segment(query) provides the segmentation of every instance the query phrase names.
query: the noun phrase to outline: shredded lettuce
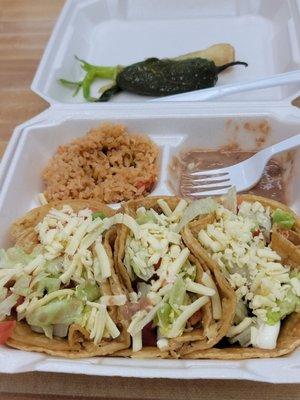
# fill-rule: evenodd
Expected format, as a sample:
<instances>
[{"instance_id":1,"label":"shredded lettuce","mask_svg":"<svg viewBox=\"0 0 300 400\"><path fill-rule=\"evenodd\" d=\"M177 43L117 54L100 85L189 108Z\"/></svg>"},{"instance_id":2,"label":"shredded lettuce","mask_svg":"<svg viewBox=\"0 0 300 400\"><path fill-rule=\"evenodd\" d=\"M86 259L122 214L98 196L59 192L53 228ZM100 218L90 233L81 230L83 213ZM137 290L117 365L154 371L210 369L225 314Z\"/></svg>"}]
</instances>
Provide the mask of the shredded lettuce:
<instances>
[{"instance_id":1,"label":"shredded lettuce","mask_svg":"<svg viewBox=\"0 0 300 400\"><path fill-rule=\"evenodd\" d=\"M145 210L145 212L141 213L141 212L137 214L136 222L140 225L141 225L152 222L152 223L156 223L156 220L154 216L149 210Z\"/></svg>"},{"instance_id":2,"label":"shredded lettuce","mask_svg":"<svg viewBox=\"0 0 300 400\"><path fill-rule=\"evenodd\" d=\"M47 326L45 326L42 328L45 335L47 337L51 339L53 338L53 326L51 325Z\"/></svg>"},{"instance_id":3,"label":"shredded lettuce","mask_svg":"<svg viewBox=\"0 0 300 400\"><path fill-rule=\"evenodd\" d=\"M67 324L57 324L53 326L53 335L55 336L64 338L65 337L68 335L68 331L69 325Z\"/></svg>"},{"instance_id":4,"label":"shredded lettuce","mask_svg":"<svg viewBox=\"0 0 300 400\"><path fill-rule=\"evenodd\" d=\"M0 269L5 268L14 268L18 264L26 265L30 263L37 255L41 253L41 248L40 246L36 246L33 251L33 252L29 254L25 252L22 248L16 247L12 247L6 250L2 249L0 251Z\"/></svg>"},{"instance_id":5,"label":"shredded lettuce","mask_svg":"<svg viewBox=\"0 0 300 400\"><path fill-rule=\"evenodd\" d=\"M43 328L36 326L31 325L30 327L33 332L40 333L44 333L44 332Z\"/></svg>"},{"instance_id":6,"label":"shredded lettuce","mask_svg":"<svg viewBox=\"0 0 300 400\"><path fill-rule=\"evenodd\" d=\"M178 306L176 307L183 305L186 297L186 286L184 281L182 278L178 278L174 284L170 292L169 297L169 302L170 306Z\"/></svg>"},{"instance_id":7,"label":"shredded lettuce","mask_svg":"<svg viewBox=\"0 0 300 400\"><path fill-rule=\"evenodd\" d=\"M11 310L16 304L19 297L19 295L13 294L11 294L3 300L0 304L0 321L4 320L6 316L9 316L11 312Z\"/></svg>"},{"instance_id":8,"label":"shredded lettuce","mask_svg":"<svg viewBox=\"0 0 300 400\"><path fill-rule=\"evenodd\" d=\"M274 225L275 223L279 227L283 229L292 229L296 221L294 215L290 213L277 208L273 213L272 216L272 221Z\"/></svg>"},{"instance_id":9,"label":"shredded lettuce","mask_svg":"<svg viewBox=\"0 0 300 400\"><path fill-rule=\"evenodd\" d=\"M179 277L174 284L169 294L168 302L164 303L157 312L154 323L159 327L160 332L163 337L172 337L179 336L183 331L189 317L207 302L207 296L202 296L200 301L196 298L193 304L191 298L187 294L186 289L186 285L183 279ZM198 302L200 306L197 306Z\"/></svg>"},{"instance_id":10,"label":"shredded lettuce","mask_svg":"<svg viewBox=\"0 0 300 400\"><path fill-rule=\"evenodd\" d=\"M81 321L79 322L78 322L82 327L86 327L88 323L88 321L90 317L92 309L90 306L86 305L85 305L83 309L81 317Z\"/></svg>"},{"instance_id":11,"label":"shredded lettuce","mask_svg":"<svg viewBox=\"0 0 300 400\"><path fill-rule=\"evenodd\" d=\"M273 311L269 310L267 313L267 324L269 325L273 325L277 324L280 320L284 318L288 315L295 311L297 311L300 307L300 298L290 289L285 296L283 300L278 302L277 305L280 309L279 311Z\"/></svg>"},{"instance_id":12,"label":"shredded lettuce","mask_svg":"<svg viewBox=\"0 0 300 400\"><path fill-rule=\"evenodd\" d=\"M8 265L9 263L9 259L7 255L7 253L2 247L0 250L0 269L3 268L7 268L11 266L12 265Z\"/></svg>"},{"instance_id":13,"label":"shredded lettuce","mask_svg":"<svg viewBox=\"0 0 300 400\"><path fill-rule=\"evenodd\" d=\"M171 313L172 315L172 308L168 303L164 303L161 307L157 312L155 321L158 326L159 326L160 330L162 336L167 336L172 322Z\"/></svg>"},{"instance_id":14,"label":"shredded lettuce","mask_svg":"<svg viewBox=\"0 0 300 400\"><path fill-rule=\"evenodd\" d=\"M233 186L231 187L230 187L227 193L224 197L222 202L224 207L229 210L233 212L235 215L237 212L237 195L236 188L237 187Z\"/></svg>"},{"instance_id":15,"label":"shredded lettuce","mask_svg":"<svg viewBox=\"0 0 300 400\"><path fill-rule=\"evenodd\" d=\"M39 295L42 296L45 294L45 290L46 291L48 295L50 293L59 290L61 282L58 278L49 277L45 277L39 281L37 285L37 289L36 289Z\"/></svg>"},{"instance_id":16,"label":"shredded lettuce","mask_svg":"<svg viewBox=\"0 0 300 400\"><path fill-rule=\"evenodd\" d=\"M293 270L291 270L290 273L290 278L296 278L300 280L300 271L299 271L295 269Z\"/></svg>"},{"instance_id":17,"label":"shredded lettuce","mask_svg":"<svg viewBox=\"0 0 300 400\"><path fill-rule=\"evenodd\" d=\"M30 276L26 274L21 274L16 281L14 285L11 290L13 293L18 295L26 297L29 293L30 292L29 285L31 281L31 276Z\"/></svg>"},{"instance_id":18,"label":"shredded lettuce","mask_svg":"<svg viewBox=\"0 0 300 400\"><path fill-rule=\"evenodd\" d=\"M217 202L211 198L209 196L208 198L202 199L197 200L189 204L187 208L185 210L180 221L175 230L176 232L180 232L182 228L183 228L190 222L200 215L203 215L208 214L214 212L217 208Z\"/></svg>"},{"instance_id":19,"label":"shredded lettuce","mask_svg":"<svg viewBox=\"0 0 300 400\"><path fill-rule=\"evenodd\" d=\"M99 218L103 219L107 217L106 216L105 213L104 213L100 211L96 211L98 212L94 212L92 215L92 220L96 220L94 219Z\"/></svg>"},{"instance_id":20,"label":"shredded lettuce","mask_svg":"<svg viewBox=\"0 0 300 400\"><path fill-rule=\"evenodd\" d=\"M90 282L86 282L86 283L78 285L76 288L75 292L75 296L79 299L84 301L88 301L92 302L98 299L101 295L101 291L99 286L95 283Z\"/></svg>"},{"instance_id":21,"label":"shredded lettuce","mask_svg":"<svg viewBox=\"0 0 300 400\"><path fill-rule=\"evenodd\" d=\"M8 289L5 287L0 287L0 302L1 302L7 297Z\"/></svg>"},{"instance_id":22,"label":"shredded lettuce","mask_svg":"<svg viewBox=\"0 0 300 400\"><path fill-rule=\"evenodd\" d=\"M228 341L232 344L237 342L239 343L241 347L248 347L251 343L251 325L235 336L231 338L228 338Z\"/></svg>"},{"instance_id":23,"label":"shredded lettuce","mask_svg":"<svg viewBox=\"0 0 300 400\"><path fill-rule=\"evenodd\" d=\"M238 324L244 320L247 316L247 308L243 301L241 300L240 299L237 303L236 308L234 320L234 324Z\"/></svg>"},{"instance_id":24,"label":"shredded lettuce","mask_svg":"<svg viewBox=\"0 0 300 400\"><path fill-rule=\"evenodd\" d=\"M144 260L139 257L136 256L131 259L131 263L130 264L136 276L145 281L147 281L151 278L154 273L154 267L149 268ZM138 253L141 254L141 253L142 252Z\"/></svg>"},{"instance_id":25,"label":"shredded lettuce","mask_svg":"<svg viewBox=\"0 0 300 400\"><path fill-rule=\"evenodd\" d=\"M188 258L183 266L179 275L183 279L189 278L190 279L193 281L195 281L196 277L196 266L191 264L191 263Z\"/></svg>"},{"instance_id":26,"label":"shredded lettuce","mask_svg":"<svg viewBox=\"0 0 300 400\"><path fill-rule=\"evenodd\" d=\"M196 300L185 308L179 316L175 320L172 324L171 328L168 333L167 337L171 338L174 337L180 336L182 334L188 320L193 314L201 308L209 301L209 297L206 296L202 296Z\"/></svg>"},{"instance_id":27,"label":"shredded lettuce","mask_svg":"<svg viewBox=\"0 0 300 400\"><path fill-rule=\"evenodd\" d=\"M162 336L168 337L170 331L174 322L178 316L182 313L180 306L181 306L187 303L187 297L185 283L183 279L179 277L174 284L169 294L169 300L160 307L155 316L154 323L158 326Z\"/></svg>"},{"instance_id":28,"label":"shredded lettuce","mask_svg":"<svg viewBox=\"0 0 300 400\"><path fill-rule=\"evenodd\" d=\"M49 273L53 278L58 278L61 274L63 271L63 257L57 257L57 258L47 261L45 265L45 271Z\"/></svg>"},{"instance_id":29,"label":"shredded lettuce","mask_svg":"<svg viewBox=\"0 0 300 400\"><path fill-rule=\"evenodd\" d=\"M130 254L127 252L125 252L124 263L125 266L131 281L133 281L135 278L133 270L131 265L131 261ZM130 247L129 246L128 239L126 243L126 248Z\"/></svg>"},{"instance_id":30,"label":"shredded lettuce","mask_svg":"<svg viewBox=\"0 0 300 400\"><path fill-rule=\"evenodd\" d=\"M43 334L47 337L51 339L53 338L54 330L54 326L51 325L43 327L35 326L30 325L31 329L31 330L37 333L39 333ZM57 334L56 336L58 336Z\"/></svg>"},{"instance_id":31,"label":"shredded lettuce","mask_svg":"<svg viewBox=\"0 0 300 400\"><path fill-rule=\"evenodd\" d=\"M269 325L265 323L260 323L258 322L257 326L252 326L251 329L251 343L253 347L255 347L265 349L272 349L276 348L277 340L280 330L280 322L277 322L277 323L273 325Z\"/></svg>"},{"instance_id":32,"label":"shredded lettuce","mask_svg":"<svg viewBox=\"0 0 300 400\"><path fill-rule=\"evenodd\" d=\"M29 325L37 326L43 328L47 327L51 325L60 324L65 324L69 325L72 323L80 323L82 317L83 307L83 302L76 298L72 297L70 298L55 299L44 305L35 309L31 312L26 315L26 319Z\"/></svg>"}]
</instances>

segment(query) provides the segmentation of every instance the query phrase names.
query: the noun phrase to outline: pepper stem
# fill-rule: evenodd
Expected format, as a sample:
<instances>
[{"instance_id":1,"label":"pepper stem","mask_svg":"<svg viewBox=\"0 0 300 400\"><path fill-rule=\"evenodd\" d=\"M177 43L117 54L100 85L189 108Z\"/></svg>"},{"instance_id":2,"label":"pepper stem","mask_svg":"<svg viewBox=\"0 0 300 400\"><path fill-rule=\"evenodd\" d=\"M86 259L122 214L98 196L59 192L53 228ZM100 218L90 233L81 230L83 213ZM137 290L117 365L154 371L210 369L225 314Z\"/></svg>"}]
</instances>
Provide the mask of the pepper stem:
<instances>
[{"instance_id":1,"label":"pepper stem","mask_svg":"<svg viewBox=\"0 0 300 400\"><path fill-rule=\"evenodd\" d=\"M216 67L217 73L219 73L228 68L229 67L236 65L244 65L246 68L248 65L248 63L239 61L235 61L233 62L232 62L225 64L221 66Z\"/></svg>"},{"instance_id":2,"label":"pepper stem","mask_svg":"<svg viewBox=\"0 0 300 400\"><path fill-rule=\"evenodd\" d=\"M116 66L98 66L90 64L76 56L75 57L80 63L82 69L86 72L84 77L81 81L75 82L70 81L63 79L59 79L60 83L67 86L74 87L75 89L74 95L76 95L81 88L82 88L84 98L88 101L93 102L100 100L90 95L91 87L92 84L96 78L105 79L111 79L115 82L117 74L124 68L118 65Z\"/></svg>"}]
</instances>

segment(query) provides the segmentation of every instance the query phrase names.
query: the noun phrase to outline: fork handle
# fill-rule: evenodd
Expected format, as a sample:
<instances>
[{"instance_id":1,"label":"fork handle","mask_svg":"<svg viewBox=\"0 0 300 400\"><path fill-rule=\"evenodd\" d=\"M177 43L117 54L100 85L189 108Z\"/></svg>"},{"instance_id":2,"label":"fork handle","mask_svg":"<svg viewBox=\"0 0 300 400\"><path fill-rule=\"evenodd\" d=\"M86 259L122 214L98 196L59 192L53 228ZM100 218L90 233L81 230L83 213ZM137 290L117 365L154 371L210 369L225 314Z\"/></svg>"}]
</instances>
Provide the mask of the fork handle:
<instances>
[{"instance_id":1,"label":"fork handle","mask_svg":"<svg viewBox=\"0 0 300 400\"><path fill-rule=\"evenodd\" d=\"M298 134L280 142L263 150L262 150L268 158L269 159L273 156L281 153L282 152L296 148L300 146L300 134Z\"/></svg>"},{"instance_id":2,"label":"fork handle","mask_svg":"<svg viewBox=\"0 0 300 400\"><path fill-rule=\"evenodd\" d=\"M155 99L149 101L151 102L172 101L200 101L207 100L220 97L231 94L248 91L266 88L288 84L300 82L300 69L280 74L274 75L270 77L251 80L244 82L237 82L229 84L217 86L213 87L214 88L202 89L193 91L179 94L162 97Z\"/></svg>"}]
</instances>

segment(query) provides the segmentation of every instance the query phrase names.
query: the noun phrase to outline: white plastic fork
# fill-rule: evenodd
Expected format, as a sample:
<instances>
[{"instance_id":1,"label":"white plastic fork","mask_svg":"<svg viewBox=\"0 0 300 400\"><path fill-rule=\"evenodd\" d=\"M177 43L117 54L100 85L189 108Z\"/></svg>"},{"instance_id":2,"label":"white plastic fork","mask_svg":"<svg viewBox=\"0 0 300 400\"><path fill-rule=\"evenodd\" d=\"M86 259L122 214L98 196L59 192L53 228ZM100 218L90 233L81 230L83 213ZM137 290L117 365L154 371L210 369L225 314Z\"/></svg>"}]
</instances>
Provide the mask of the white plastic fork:
<instances>
[{"instance_id":1,"label":"white plastic fork","mask_svg":"<svg viewBox=\"0 0 300 400\"><path fill-rule=\"evenodd\" d=\"M300 83L300 69L292 71L286 73L278 74L265 78L256 79L243 82L236 82L234 83L216 86L212 88L197 90L189 92L152 99L150 102L174 102L197 101L203 101L221 97L227 95L243 92L267 88L289 84Z\"/></svg>"},{"instance_id":2,"label":"white plastic fork","mask_svg":"<svg viewBox=\"0 0 300 400\"><path fill-rule=\"evenodd\" d=\"M300 146L300 133L276 144L266 148L258 152L250 158L232 166L218 169L202 171L187 172L182 175L180 183L182 194L194 197L225 194L231 186L235 186L238 192L244 191L254 186L260 179L266 165L270 158L282 152L296 148Z\"/></svg>"}]
</instances>

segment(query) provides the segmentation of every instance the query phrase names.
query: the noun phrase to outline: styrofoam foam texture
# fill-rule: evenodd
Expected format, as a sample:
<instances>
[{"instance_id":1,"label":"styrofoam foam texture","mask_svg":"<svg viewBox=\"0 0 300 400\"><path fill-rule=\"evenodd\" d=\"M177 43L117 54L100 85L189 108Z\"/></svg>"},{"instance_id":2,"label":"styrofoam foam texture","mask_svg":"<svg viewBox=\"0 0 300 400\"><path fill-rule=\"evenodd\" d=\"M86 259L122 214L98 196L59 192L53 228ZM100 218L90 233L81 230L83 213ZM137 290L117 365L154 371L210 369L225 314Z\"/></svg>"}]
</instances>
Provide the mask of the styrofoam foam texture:
<instances>
[{"instance_id":1,"label":"styrofoam foam texture","mask_svg":"<svg viewBox=\"0 0 300 400\"><path fill-rule=\"evenodd\" d=\"M115 111L112 109L108 112L73 110L55 113L51 110L33 123L25 126L17 131L11 149L12 157L6 160L2 167L6 172L2 177L0 193L0 247L10 245L8 233L9 224L25 212L38 204L36 196L42 189L41 171L58 146L84 134L89 128L96 127L103 121L122 122L133 132L145 132L160 146L161 152L160 173L159 182L153 194L170 194L167 184L167 167L171 156L186 148L197 147L215 149L232 141L239 143L244 150L256 149L257 133L244 130L244 122L258 123L264 119L270 126L270 132L267 136L264 145L269 145L299 132L299 114L261 111L235 112L221 111L216 113L214 108L209 108L202 114L196 109L168 108L162 109L152 105L152 111L141 108ZM31 371L45 371L79 373L94 375L111 375L140 377L195 378L247 379L270 382L285 383L300 382L300 349L289 356L276 359L233 361L203 360L141 360L114 358L96 358L81 360L68 360L35 353L29 353L0 347L0 372L13 373ZM300 150L293 152L293 172L289 181L290 193L290 205L300 213L300 188L298 184L300 169Z\"/></svg>"},{"instance_id":2,"label":"styrofoam foam texture","mask_svg":"<svg viewBox=\"0 0 300 400\"><path fill-rule=\"evenodd\" d=\"M237 66L219 75L219 85L264 77L293 70L300 68L300 19L299 8L296 0L252 0L186 0L68 0L58 21L43 57L32 85L34 91L51 103L66 103L83 102L82 94L72 98L72 91L60 85L57 80L62 77L72 80L78 80L83 76L79 64L74 58L74 54L92 63L104 65L126 65L151 57L170 57L204 48L218 42L229 42L235 47L237 59L248 62L249 68ZM221 102L235 100L281 100L296 95L300 89L300 84L285 86L232 95L220 99ZM122 93L112 99L117 102L139 102L150 98ZM102 82L98 81L94 86L93 93L95 97Z\"/></svg>"}]
</instances>

